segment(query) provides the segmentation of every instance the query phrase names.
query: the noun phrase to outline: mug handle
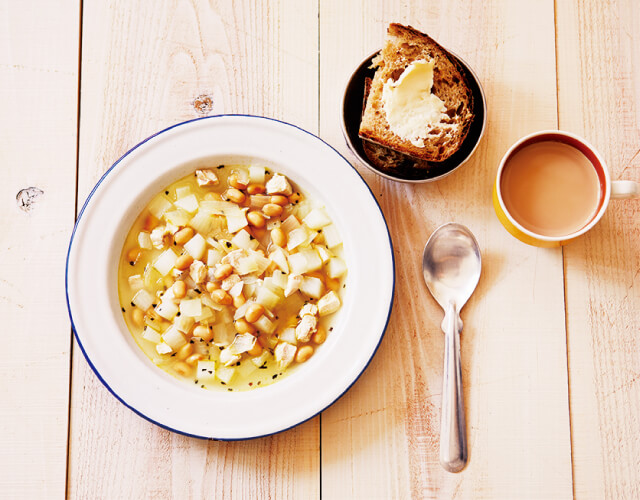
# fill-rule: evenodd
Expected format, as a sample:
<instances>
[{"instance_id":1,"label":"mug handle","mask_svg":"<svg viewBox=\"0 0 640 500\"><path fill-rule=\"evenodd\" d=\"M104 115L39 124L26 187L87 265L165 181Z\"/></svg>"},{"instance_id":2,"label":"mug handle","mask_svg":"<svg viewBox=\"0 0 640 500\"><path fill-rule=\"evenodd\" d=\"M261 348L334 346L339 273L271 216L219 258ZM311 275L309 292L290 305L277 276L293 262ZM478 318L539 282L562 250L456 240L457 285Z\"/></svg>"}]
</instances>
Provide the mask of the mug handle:
<instances>
[{"instance_id":1,"label":"mug handle","mask_svg":"<svg viewBox=\"0 0 640 500\"><path fill-rule=\"evenodd\" d=\"M623 180L621 181L612 181L611 188L611 199L627 199L640 198L640 184L636 182L632 181Z\"/></svg>"}]
</instances>

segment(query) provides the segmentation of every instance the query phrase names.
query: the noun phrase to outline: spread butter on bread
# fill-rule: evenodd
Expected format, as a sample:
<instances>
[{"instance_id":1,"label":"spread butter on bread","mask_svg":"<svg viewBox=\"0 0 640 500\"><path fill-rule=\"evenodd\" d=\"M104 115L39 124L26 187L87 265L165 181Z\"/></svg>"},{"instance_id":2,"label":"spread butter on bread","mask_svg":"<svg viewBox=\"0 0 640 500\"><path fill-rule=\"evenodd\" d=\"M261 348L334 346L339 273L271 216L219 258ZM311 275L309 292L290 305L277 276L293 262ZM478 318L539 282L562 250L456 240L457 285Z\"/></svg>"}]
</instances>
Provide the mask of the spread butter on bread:
<instances>
[{"instance_id":1,"label":"spread butter on bread","mask_svg":"<svg viewBox=\"0 0 640 500\"><path fill-rule=\"evenodd\" d=\"M474 117L472 95L465 72L455 58L430 37L410 27L394 23L389 26L386 41L381 53L373 62L377 67L366 103L359 131L360 137L409 156L423 160L437 162L446 160L460 148L468 132Z\"/></svg>"}]
</instances>

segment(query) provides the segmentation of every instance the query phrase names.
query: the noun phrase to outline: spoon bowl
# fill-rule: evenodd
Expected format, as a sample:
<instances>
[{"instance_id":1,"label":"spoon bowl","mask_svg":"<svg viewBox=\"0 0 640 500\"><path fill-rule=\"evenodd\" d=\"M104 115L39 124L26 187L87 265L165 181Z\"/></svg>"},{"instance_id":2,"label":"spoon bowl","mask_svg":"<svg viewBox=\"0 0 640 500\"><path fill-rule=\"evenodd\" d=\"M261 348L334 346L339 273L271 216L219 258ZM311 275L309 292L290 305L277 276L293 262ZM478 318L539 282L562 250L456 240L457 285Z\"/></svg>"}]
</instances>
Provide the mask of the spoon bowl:
<instances>
[{"instance_id":1,"label":"spoon bowl","mask_svg":"<svg viewBox=\"0 0 640 500\"><path fill-rule=\"evenodd\" d=\"M460 311L476 288L481 272L481 256L478 244L470 230L461 224L447 223L436 229L427 242L424 249L422 265L425 282L432 295L445 312L442 328L445 333L445 351L441 419L440 452L440 462L448 472L459 472L466 466L467 458L466 430L460 362L460 334L462 330Z\"/></svg>"}]
</instances>

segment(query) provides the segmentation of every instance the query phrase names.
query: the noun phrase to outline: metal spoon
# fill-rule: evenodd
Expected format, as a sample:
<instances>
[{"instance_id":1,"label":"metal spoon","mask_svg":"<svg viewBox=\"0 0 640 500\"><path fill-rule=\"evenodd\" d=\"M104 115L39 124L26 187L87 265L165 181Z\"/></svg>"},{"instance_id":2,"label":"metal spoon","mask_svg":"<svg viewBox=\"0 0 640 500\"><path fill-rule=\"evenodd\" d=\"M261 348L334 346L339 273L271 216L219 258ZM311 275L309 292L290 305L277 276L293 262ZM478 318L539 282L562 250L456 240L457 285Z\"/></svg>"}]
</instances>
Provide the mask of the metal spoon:
<instances>
[{"instance_id":1,"label":"metal spoon","mask_svg":"<svg viewBox=\"0 0 640 500\"><path fill-rule=\"evenodd\" d=\"M447 223L436 229L425 245L422 264L424 278L428 289L446 313L441 326L445 334L445 352L441 416L440 459L441 464L448 472L459 472L464 468L467 462L466 428L465 421L460 363L460 334L463 325L459 315L462 308L476 287L481 273L481 257L479 247L475 238L467 227L455 223Z\"/></svg>"}]
</instances>

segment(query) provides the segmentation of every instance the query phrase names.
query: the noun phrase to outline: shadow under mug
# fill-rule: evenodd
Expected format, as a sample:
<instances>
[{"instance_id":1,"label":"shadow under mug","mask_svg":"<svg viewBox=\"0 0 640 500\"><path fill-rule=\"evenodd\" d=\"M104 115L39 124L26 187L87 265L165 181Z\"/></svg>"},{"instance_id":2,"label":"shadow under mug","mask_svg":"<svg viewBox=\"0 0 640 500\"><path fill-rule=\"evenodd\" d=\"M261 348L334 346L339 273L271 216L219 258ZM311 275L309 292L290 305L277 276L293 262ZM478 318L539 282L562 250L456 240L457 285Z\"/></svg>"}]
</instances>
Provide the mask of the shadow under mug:
<instances>
[{"instance_id":1,"label":"shadow under mug","mask_svg":"<svg viewBox=\"0 0 640 500\"><path fill-rule=\"evenodd\" d=\"M493 204L498 218L507 231L521 241L530 245L541 247L557 247L568 243L590 230L598 222L605 212L611 199L619 199L640 198L640 184L632 181L612 181L605 161L593 146L579 136L568 132L553 130L547 130L533 133L523 137L510 147L503 157L499 165L493 190ZM598 176L601 189L598 207L594 215L587 224L577 231L566 235L556 236L547 236L535 233L522 226L509 212L506 207L501 190L502 174L507 163L517 152L527 146L545 141L555 141L564 143L573 147L582 153L592 164Z\"/></svg>"}]
</instances>

